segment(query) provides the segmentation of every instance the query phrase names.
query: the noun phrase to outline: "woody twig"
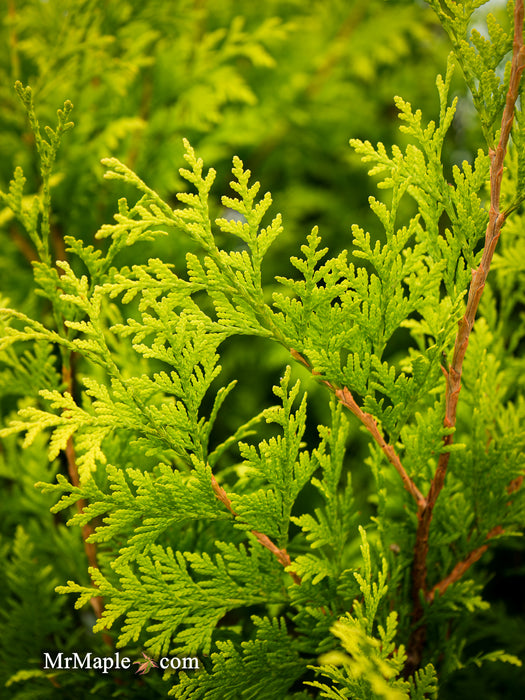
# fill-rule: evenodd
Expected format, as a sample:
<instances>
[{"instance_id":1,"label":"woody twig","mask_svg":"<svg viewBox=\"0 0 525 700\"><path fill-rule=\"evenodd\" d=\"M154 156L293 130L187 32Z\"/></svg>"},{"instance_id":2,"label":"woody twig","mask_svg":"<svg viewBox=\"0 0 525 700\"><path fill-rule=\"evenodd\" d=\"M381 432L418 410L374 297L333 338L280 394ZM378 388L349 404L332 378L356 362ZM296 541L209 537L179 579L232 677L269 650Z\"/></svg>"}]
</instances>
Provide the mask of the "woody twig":
<instances>
[{"instance_id":1,"label":"woody twig","mask_svg":"<svg viewBox=\"0 0 525 700\"><path fill-rule=\"evenodd\" d=\"M489 220L486 231L484 248L480 264L473 272L464 316L459 320L452 361L446 373L446 403L444 423L445 428L455 428L456 416L464 360L470 336L498 240L509 212L500 212L500 201L504 162L514 117L515 104L518 98L521 78L525 65L525 49L523 45L523 23L524 11L523 0L516 0L514 12L514 36L510 78L501 124L500 138L496 148L488 150L491 159L490 176L490 201ZM407 668L414 669L419 666L426 635L425 626L420 624L423 616L423 604L421 594L428 600L431 595L427 587L427 564L429 533L435 504L444 486L450 455L447 450L441 453L426 501L426 505L418 511L418 524L414 549L413 590L414 611L413 615L414 631L408 645L408 657ZM485 552L484 545L470 555L465 562L460 562L452 574L446 579L445 587L458 578ZM444 436L443 445L447 449L453 441L453 433Z\"/></svg>"},{"instance_id":2,"label":"woody twig","mask_svg":"<svg viewBox=\"0 0 525 700\"><path fill-rule=\"evenodd\" d=\"M426 504L426 499L406 471L393 445L389 444L385 439L372 415L362 410L347 387L341 389L337 388L330 382L326 380L320 381L331 390L342 405L353 413L367 429L384 454L397 471L402 480L404 487L412 496L418 505L418 509L422 509ZM313 369L305 358L293 348L290 352L292 357L309 369L313 376L318 376L318 373Z\"/></svg>"},{"instance_id":3,"label":"woody twig","mask_svg":"<svg viewBox=\"0 0 525 700\"><path fill-rule=\"evenodd\" d=\"M274 555L284 568L291 566L292 562L288 553L285 548L280 548L265 534L255 530L250 530L260 544L267 549ZM222 502L234 518L238 517L232 506L231 501L223 487L218 483L213 473L211 479L212 487L216 497ZM293 571L288 571L296 584L301 584L301 578Z\"/></svg>"}]
</instances>

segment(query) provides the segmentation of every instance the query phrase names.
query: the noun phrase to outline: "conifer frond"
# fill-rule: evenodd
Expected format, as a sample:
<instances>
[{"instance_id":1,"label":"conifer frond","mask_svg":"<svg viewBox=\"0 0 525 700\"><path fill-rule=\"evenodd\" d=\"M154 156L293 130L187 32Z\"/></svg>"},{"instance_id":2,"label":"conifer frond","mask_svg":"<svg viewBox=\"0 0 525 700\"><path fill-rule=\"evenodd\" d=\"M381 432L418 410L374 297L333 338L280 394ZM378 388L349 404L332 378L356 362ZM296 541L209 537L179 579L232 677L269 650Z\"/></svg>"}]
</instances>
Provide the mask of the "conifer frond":
<instances>
[{"instance_id":1,"label":"conifer frond","mask_svg":"<svg viewBox=\"0 0 525 700\"><path fill-rule=\"evenodd\" d=\"M240 648L231 641L217 643L218 650L211 655L212 666L210 672L202 672L198 677L182 674L178 685L173 688L169 694L181 699L204 698L211 700L226 698L233 700L241 694L245 697L267 699L282 697L294 682L304 671L304 664L293 641L287 633L285 619L272 619L253 616L252 621L256 629L256 634L253 640L241 643Z\"/></svg>"},{"instance_id":2,"label":"conifer frond","mask_svg":"<svg viewBox=\"0 0 525 700\"><path fill-rule=\"evenodd\" d=\"M153 544L147 554L140 554L132 565L120 561L109 579L97 570L91 572L96 589L88 589L69 581L67 586L57 587L58 592L78 594L77 608L81 606L94 595L103 596L108 602L95 630L110 629L119 617L125 616L117 646L124 647L132 641L144 640L144 645L153 656L161 656L169 652L183 654L209 653L216 625L230 611L255 604L278 603L285 601L279 578L275 576L276 563L268 567L273 558L257 545L246 548L223 542L216 542L217 554L212 558L206 553L178 552Z\"/></svg>"}]
</instances>

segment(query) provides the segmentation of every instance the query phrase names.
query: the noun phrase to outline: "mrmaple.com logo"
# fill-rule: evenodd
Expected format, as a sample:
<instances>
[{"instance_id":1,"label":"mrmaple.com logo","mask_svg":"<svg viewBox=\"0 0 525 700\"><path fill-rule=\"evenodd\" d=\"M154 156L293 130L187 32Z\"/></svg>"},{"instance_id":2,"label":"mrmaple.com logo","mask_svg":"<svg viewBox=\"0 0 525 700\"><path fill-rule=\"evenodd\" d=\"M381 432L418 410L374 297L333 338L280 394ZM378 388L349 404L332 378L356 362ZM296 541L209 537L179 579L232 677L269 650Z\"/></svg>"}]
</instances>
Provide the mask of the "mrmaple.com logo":
<instances>
[{"instance_id":1,"label":"mrmaple.com logo","mask_svg":"<svg viewBox=\"0 0 525 700\"><path fill-rule=\"evenodd\" d=\"M53 654L44 651L43 658L43 670L95 670L107 675L110 671L129 670L135 663L138 667L135 672L141 674L147 673L152 668L159 668L163 670L199 670L199 660L195 657L163 657L157 662L142 652L143 660L133 661L127 656L120 656L119 651L110 656L96 656L89 652L82 655L76 652L66 656L61 651Z\"/></svg>"}]
</instances>

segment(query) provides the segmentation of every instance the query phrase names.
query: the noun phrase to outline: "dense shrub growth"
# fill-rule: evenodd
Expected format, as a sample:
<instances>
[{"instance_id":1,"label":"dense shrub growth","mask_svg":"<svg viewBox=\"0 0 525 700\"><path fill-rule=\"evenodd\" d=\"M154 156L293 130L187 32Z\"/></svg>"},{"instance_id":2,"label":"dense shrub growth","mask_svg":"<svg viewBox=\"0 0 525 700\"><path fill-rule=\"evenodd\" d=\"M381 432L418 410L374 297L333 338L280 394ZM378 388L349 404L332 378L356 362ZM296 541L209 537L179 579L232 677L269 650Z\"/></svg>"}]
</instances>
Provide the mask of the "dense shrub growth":
<instances>
[{"instance_id":1,"label":"dense shrub growth","mask_svg":"<svg viewBox=\"0 0 525 700\"><path fill-rule=\"evenodd\" d=\"M7 0L1 32L0 229L1 585L0 683L11 698L126 697L233 698L491 698L516 697L523 686L523 574L524 366L525 152L521 81L525 61L522 0L485 12L484 2L345 0L189 1Z\"/></svg>"}]
</instances>

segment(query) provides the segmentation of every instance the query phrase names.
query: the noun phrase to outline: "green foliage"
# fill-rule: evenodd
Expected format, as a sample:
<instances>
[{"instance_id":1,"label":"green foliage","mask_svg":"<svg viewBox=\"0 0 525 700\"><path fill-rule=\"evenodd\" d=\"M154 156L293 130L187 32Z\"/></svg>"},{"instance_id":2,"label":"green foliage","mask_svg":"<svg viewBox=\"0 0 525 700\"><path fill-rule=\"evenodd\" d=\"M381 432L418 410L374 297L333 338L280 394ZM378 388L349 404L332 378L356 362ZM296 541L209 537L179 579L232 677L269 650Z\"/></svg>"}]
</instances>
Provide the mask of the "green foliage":
<instances>
[{"instance_id":1,"label":"green foliage","mask_svg":"<svg viewBox=\"0 0 525 700\"><path fill-rule=\"evenodd\" d=\"M32 281L23 276L27 299L1 300L0 397L4 420L0 475L8 487L1 535L4 639L0 648L0 674L17 697L67 697L71 686L82 698L92 692L118 697L279 698L427 699L454 696L454 672L495 660L521 665L515 649L470 648L476 616L491 611L482 589L490 575L490 552L505 543L523 553L518 537L525 521L524 490L525 416L523 346L523 115L519 102L505 174L493 166L510 116L502 111L517 64L500 69L511 47L512 29L489 14L487 39L470 24L479 3L431 2L455 49L437 83L437 118L429 121L405 99L395 98L401 133L399 145L353 138L350 143L379 187L359 225L354 223L344 249L328 254L352 207L333 200L346 178L327 132L342 116L336 108L317 124L309 111L350 97L365 116L379 105L363 98L380 73L409 52L407 38L427 37L427 19L408 29L420 8L400 2L383 11L369 52L348 39L359 25L366 36L376 3L354 2L347 20L338 24L347 4L334 1L307 11L299 3L274 0L262 9L248 4L240 18L228 2L135 4L64 3L24 2L7 23L13 73L35 72L34 90L17 82L15 90L28 115L41 181L37 195L23 194L32 161L24 151L2 198L6 239L32 260ZM128 654L150 659L137 678L41 668L43 650ZM447 155L461 101L451 95L459 66L470 89L489 151L476 146L460 166ZM247 150L252 165L265 156L261 174L271 174L279 156L298 180L277 186L281 202L297 187L301 193L279 215L239 156L233 158L228 195L222 158L235 145ZM295 127L324 138L336 188L326 197L301 176ZM64 88L77 105L79 136L68 135L72 105L67 99L54 127L41 127L35 114ZM274 69L293 36L313 52L303 68L294 53L281 76ZM173 172L181 130L219 167L208 170L187 137L183 141L185 166ZM66 14L71 35L48 57L46 27L64 27ZM199 671L152 666L163 657L197 658ZM317 205L329 235L315 225L305 237L305 225ZM121 112L93 109L121 91ZM235 367L249 343L257 359L248 370ZM323 50L313 30L323 18L330 41ZM111 224L103 216L114 193L120 198ZM106 185L96 181L101 154ZM31 39L26 31L40 21L44 27ZM151 155L162 134L166 151ZM68 81L50 78L55 65ZM10 654L25 660L14 669Z\"/></svg>"},{"instance_id":2,"label":"green foliage","mask_svg":"<svg viewBox=\"0 0 525 700\"><path fill-rule=\"evenodd\" d=\"M188 699L195 697L220 698L224 697L233 699L241 695L248 698L273 697L283 697L291 683L302 675L305 666L287 633L284 619L270 619L253 616L252 620L255 630L255 638L242 642L239 650L231 641L217 643L217 651L212 654L212 672L194 676L182 675L180 687L173 694L177 697Z\"/></svg>"},{"instance_id":3,"label":"green foliage","mask_svg":"<svg viewBox=\"0 0 525 700\"><path fill-rule=\"evenodd\" d=\"M483 131L489 145L493 147L498 119L505 103L511 62L506 63L503 77L498 70L503 60L512 48L512 30L507 30L499 24L493 14L488 14L486 20L488 36L483 36L477 28L471 28L472 17L477 9L486 2L472 0L462 3L461 8L455 3L443 3L439 0L429 0L429 4L436 12L443 26L451 38L457 58L461 65L479 116ZM509 15L512 17L513 4L508 2Z\"/></svg>"}]
</instances>

